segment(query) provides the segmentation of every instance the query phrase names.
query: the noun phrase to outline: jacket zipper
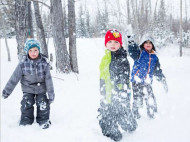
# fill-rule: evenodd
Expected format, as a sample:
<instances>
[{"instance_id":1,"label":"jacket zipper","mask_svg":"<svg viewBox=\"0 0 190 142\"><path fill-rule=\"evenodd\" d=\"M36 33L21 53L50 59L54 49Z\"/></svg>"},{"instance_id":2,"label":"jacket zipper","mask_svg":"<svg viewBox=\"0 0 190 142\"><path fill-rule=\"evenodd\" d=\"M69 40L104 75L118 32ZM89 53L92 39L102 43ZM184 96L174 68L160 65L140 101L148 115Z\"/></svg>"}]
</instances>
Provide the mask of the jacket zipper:
<instances>
[{"instance_id":1,"label":"jacket zipper","mask_svg":"<svg viewBox=\"0 0 190 142\"><path fill-rule=\"evenodd\" d=\"M149 52L149 64L147 73L145 78L147 78L148 73L149 75L151 61L151 56Z\"/></svg>"}]
</instances>

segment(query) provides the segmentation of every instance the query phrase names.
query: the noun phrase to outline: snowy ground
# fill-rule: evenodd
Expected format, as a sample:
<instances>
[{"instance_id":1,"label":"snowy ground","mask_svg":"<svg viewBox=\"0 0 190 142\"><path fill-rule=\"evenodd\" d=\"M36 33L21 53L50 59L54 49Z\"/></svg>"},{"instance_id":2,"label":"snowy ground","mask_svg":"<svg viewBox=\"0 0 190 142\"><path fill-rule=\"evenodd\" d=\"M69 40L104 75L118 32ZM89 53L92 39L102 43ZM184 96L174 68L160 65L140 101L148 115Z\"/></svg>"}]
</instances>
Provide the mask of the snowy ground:
<instances>
[{"instance_id":1,"label":"snowy ground","mask_svg":"<svg viewBox=\"0 0 190 142\"><path fill-rule=\"evenodd\" d=\"M104 39L77 39L77 46L79 69L80 73L79 75L73 74L66 75L58 74L53 69L52 73L56 96L55 101L51 106L51 116L52 126L46 130L41 129L36 122L32 126L21 127L19 126L20 112L20 102L22 97L21 87L19 83L11 95L7 100L1 100L1 142L39 142L43 140L45 142L59 141L70 142L111 142L112 140L102 135L97 119L96 120L100 97L99 92L99 64L104 52ZM158 105L158 113L155 119L151 120L147 118L145 109L141 109L142 117L138 122L138 127L136 131L130 134L124 132L122 142L190 142L190 134L189 136L190 128L190 98L189 94L190 76L190 49L184 49L184 53L183 57L179 57L179 50L176 46L172 45L162 50L158 50L158 55L160 59L161 65L167 79L169 90L168 94L165 93L161 84L155 80L153 86ZM12 61L10 62L7 61L7 55L5 47L4 40L0 38L1 64L1 92L15 68L18 62L16 52L17 54L16 42L13 38L9 40L9 45L11 53ZM52 39L49 44L49 51L54 53ZM55 77L63 78L65 81L55 78ZM129 58L132 66L133 61Z\"/></svg>"}]
</instances>

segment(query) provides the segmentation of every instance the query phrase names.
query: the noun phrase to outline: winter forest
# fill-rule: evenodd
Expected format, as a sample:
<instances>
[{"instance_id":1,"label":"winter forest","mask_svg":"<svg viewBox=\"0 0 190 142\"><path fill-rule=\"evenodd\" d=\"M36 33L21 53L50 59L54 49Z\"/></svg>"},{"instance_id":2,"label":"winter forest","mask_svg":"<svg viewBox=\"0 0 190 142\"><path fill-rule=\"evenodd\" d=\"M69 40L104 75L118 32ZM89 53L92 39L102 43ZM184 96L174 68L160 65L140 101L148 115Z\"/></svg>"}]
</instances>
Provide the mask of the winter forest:
<instances>
[{"instance_id":1,"label":"winter forest","mask_svg":"<svg viewBox=\"0 0 190 142\"><path fill-rule=\"evenodd\" d=\"M54 87L55 99L51 106L50 118L52 123L49 129L44 130L34 121L33 125L27 126L19 126L20 116L21 102L23 95L21 88L22 83L18 83L11 95L6 100L1 97L0 132L0 142L39 142L43 140L45 142L60 141L75 142L110 142L114 141L103 135L97 117L101 99L100 90L100 72L99 68L101 60L105 52L105 34L110 29L116 29L122 33L123 46L127 53L127 58L130 64L130 71L132 70L134 63L128 52L128 36L132 37L137 44L141 44L143 35L150 35L154 40L154 45L156 48L156 53L159 58L160 63L168 84L168 92L166 93L162 85L155 78L152 85L157 102L158 111L153 120L147 117L145 105L141 111L141 118L136 120L138 125L134 132L122 132L123 137L120 142L130 141L131 142L190 142L190 133L190 98L189 94L190 72L190 0L177 0L173 1L169 0L0 0L0 75L1 73L0 90L2 92L7 82L25 53L24 48L26 39L35 38L41 43L41 51L48 59L52 70L50 70ZM133 98L131 94L130 105L132 108ZM36 108L34 104L34 114L37 115Z\"/></svg>"}]
</instances>

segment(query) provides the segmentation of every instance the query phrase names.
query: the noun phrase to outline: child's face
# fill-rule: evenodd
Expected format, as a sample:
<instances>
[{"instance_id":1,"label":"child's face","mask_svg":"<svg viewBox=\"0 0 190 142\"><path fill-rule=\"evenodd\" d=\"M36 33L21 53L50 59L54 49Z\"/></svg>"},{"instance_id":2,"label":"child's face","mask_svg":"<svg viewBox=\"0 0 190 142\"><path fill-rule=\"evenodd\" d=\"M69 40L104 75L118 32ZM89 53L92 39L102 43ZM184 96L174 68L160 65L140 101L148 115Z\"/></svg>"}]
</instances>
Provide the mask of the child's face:
<instances>
[{"instance_id":1,"label":"child's face","mask_svg":"<svg viewBox=\"0 0 190 142\"><path fill-rule=\"evenodd\" d=\"M31 59L35 59L38 58L39 52L38 48L36 47L32 48L28 51L29 56Z\"/></svg>"},{"instance_id":2,"label":"child's face","mask_svg":"<svg viewBox=\"0 0 190 142\"><path fill-rule=\"evenodd\" d=\"M111 40L107 42L106 47L108 49L111 51L117 51L120 47L120 43L118 41L114 40Z\"/></svg>"},{"instance_id":3,"label":"child's face","mask_svg":"<svg viewBox=\"0 0 190 142\"><path fill-rule=\"evenodd\" d=\"M145 42L144 47L146 50L150 52L151 51L153 46L152 45L151 40L150 42L149 40Z\"/></svg>"}]
</instances>

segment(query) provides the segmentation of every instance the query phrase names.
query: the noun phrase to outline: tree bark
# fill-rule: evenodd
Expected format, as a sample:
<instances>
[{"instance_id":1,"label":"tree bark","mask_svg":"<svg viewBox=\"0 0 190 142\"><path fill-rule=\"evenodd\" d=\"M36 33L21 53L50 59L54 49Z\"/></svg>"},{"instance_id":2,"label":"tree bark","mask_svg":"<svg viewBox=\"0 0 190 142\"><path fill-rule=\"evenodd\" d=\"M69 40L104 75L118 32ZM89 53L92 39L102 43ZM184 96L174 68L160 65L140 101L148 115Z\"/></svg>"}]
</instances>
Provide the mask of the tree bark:
<instances>
[{"instance_id":1,"label":"tree bark","mask_svg":"<svg viewBox=\"0 0 190 142\"><path fill-rule=\"evenodd\" d=\"M0 12L0 16L1 18L0 19L2 19L3 35L5 39L5 40L6 50L7 48L8 61L11 61L11 59L9 47L8 45L6 32L5 27L5 23L3 15L2 16Z\"/></svg>"},{"instance_id":2,"label":"tree bark","mask_svg":"<svg viewBox=\"0 0 190 142\"><path fill-rule=\"evenodd\" d=\"M25 0L15 0L15 26L16 36L17 44L18 54L17 52L19 60L21 60L23 55L25 54L24 49L24 44L27 37L26 22L27 7L27 3L29 3Z\"/></svg>"},{"instance_id":3,"label":"tree bark","mask_svg":"<svg viewBox=\"0 0 190 142\"><path fill-rule=\"evenodd\" d=\"M78 68L77 57L76 42L76 32L75 17L75 4L74 0L68 0L68 14L69 30L69 46L70 58L71 66L71 70L76 73L79 73Z\"/></svg>"},{"instance_id":4,"label":"tree bark","mask_svg":"<svg viewBox=\"0 0 190 142\"><path fill-rule=\"evenodd\" d=\"M37 24L38 29L39 33L38 31L39 35L39 40L41 44L41 49L42 53L48 57L49 57L48 52L48 50L45 37L45 33L41 17L40 13L39 6L38 2L34 1L33 1L35 13L36 24Z\"/></svg>"},{"instance_id":5,"label":"tree bark","mask_svg":"<svg viewBox=\"0 0 190 142\"><path fill-rule=\"evenodd\" d=\"M180 28L179 26L180 30L180 57L182 57L182 0L180 0Z\"/></svg>"},{"instance_id":6,"label":"tree bark","mask_svg":"<svg viewBox=\"0 0 190 142\"><path fill-rule=\"evenodd\" d=\"M27 22L26 20L27 26L27 31L28 29L27 34L27 38L34 38L33 30L33 26L32 15L31 3L29 0L28 5L28 12L26 18L27 16Z\"/></svg>"},{"instance_id":7,"label":"tree bark","mask_svg":"<svg viewBox=\"0 0 190 142\"><path fill-rule=\"evenodd\" d=\"M56 61L56 67L58 72L67 73L71 72L71 68L69 56L67 49L66 42L64 34L64 21L63 16L62 5L61 0L51 0L51 12L52 16L53 36L55 49Z\"/></svg>"}]
</instances>

